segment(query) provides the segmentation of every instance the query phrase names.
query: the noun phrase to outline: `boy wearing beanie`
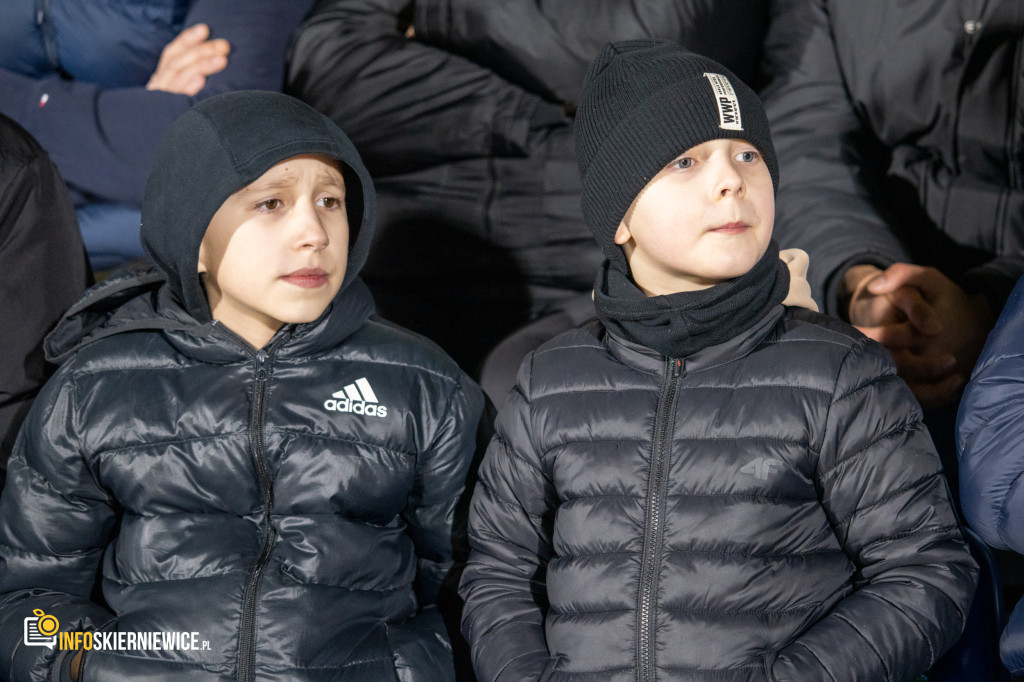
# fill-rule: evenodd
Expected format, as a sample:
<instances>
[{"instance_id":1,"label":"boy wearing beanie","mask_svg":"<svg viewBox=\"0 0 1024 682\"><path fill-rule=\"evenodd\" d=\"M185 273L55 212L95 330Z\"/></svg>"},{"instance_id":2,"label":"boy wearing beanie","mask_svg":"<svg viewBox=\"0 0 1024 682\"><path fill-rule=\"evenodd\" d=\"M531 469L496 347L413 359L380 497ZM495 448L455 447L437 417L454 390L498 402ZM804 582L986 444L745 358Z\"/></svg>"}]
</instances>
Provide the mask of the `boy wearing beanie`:
<instances>
[{"instance_id":1,"label":"boy wearing beanie","mask_svg":"<svg viewBox=\"0 0 1024 682\"><path fill-rule=\"evenodd\" d=\"M435 601L452 564L453 519L474 451L483 398L478 388L435 345L375 318L370 294L357 277L372 236L375 202L371 180L351 142L330 120L289 96L246 90L207 99L179 118L163 142L146 189L141 237L156 268L124 272L100 283L69 311L48 342L49 353L64 363L40 394L18 439L0 505L0 677L11 680L453 680L452 651Z\"/></svg>"},{"instance_id":2,"label":"boy wearing beanie","mask_svg":"<svg viewBox=\"0 0 1024 682\"><path fill-rule=\"evenodd\" d=\"M527 356L481 468L470 514L471 557L460 587L466 602L463 623L480 681L568 680L609 681L697 680L912 681L959 638L978 572L958 529L939 462L917 406L883 349L844 324L805 309L784 306L789 275L771 238L778 171L764 113L755 94L721 66L665 41L633 41L606 45L589 72L575 123L585 217L608 258L594 286L599 320L561 335Z\"/></svg>"}]
</instances>

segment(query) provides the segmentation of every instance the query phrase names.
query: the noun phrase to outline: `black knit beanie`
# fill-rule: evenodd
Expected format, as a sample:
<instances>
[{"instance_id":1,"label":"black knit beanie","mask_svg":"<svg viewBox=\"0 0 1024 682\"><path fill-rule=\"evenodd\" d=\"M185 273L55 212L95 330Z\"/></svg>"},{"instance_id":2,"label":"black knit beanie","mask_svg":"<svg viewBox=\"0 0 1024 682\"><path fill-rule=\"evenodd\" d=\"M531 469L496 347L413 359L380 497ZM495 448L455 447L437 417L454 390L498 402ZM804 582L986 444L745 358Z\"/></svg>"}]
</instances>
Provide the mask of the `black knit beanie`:
<instances>
[{"instance_id":1,"label":"black knit beanie","mask_svg":"<svg viewBox=\"0 0 1024 682\"><path fill-rule=\"evenodd\" d=\"M341 291L357 276L367 256L376 214L376 201L371 178L349 138L329 119L296 98L269 91L235 91L200 101L176 120L160 144L147 183L143 200L141 234L143 246L190 314L200 322L210 321L211 313L198 271L199 247L212 218L229 196L251 183L278 162L302 154L321 154L340 161L346 185L346 207L350 229L349 257Z\"/></svg>"},{"instance_id":2,"label":"black knit beanie","mask_svg":"<svg viewBox=\"0 0 1024 682\"><path fill-rule=\"evenodd\" d=\"M687 149L716 138L738 138L751 143L762 155L777 190L778 168L765 111L756 93L719 63L689 51L674 42L659 40L633 40L606 44L587 73L575 121L576 152L582 181L582 215L612 265L623 272L630 272L623 250L614 243L614 234L635 198L654 176Z\"/></svg>"}]
</instances>

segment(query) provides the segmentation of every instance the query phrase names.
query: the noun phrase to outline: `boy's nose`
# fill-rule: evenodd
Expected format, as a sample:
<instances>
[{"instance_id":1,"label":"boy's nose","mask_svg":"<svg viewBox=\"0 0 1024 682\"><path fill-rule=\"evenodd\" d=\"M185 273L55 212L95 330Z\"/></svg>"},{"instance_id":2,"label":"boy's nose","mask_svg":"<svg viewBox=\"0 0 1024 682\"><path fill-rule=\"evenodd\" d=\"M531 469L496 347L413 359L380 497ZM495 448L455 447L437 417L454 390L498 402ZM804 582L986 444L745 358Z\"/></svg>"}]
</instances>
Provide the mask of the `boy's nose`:
<instances>
[{"instance_id":1,"label":"boy's nose","mask_svg":"<svg viewBox=\"0 0 1024 682\"><path fill-rule=\"evenodd\" d=\"M304 204L296 207L294 216L296 224L296 247L301 248L311 248L318 250L325 248L330 242L329 235L322 222L321 217L313 205Z\"/></svg>"},{"instance_id":2,"label":"boy's nose","mask_svg":"<svg viewBox=\"0 0 1024 682\"><path fill-rule=\"evenodd\" d=\"M730 194L734 194L741 193L743 189L743 177L731 160L722 161L720 171L717 176L717 182L715 193L719 196L724 197Z\"/></svg>"}]
</instances>

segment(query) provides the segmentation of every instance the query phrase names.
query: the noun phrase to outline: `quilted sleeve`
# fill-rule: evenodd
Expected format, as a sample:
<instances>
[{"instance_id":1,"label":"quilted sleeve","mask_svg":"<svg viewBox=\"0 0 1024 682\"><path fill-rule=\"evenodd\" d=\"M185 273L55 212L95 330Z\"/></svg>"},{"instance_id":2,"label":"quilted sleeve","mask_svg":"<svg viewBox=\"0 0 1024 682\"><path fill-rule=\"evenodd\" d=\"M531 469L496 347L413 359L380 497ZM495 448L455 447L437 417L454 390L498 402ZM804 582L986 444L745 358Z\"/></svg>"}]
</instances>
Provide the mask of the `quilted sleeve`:
<instances>
[{"instance_id":1,"label":"quilted sleeve","mask_svg":"<svg viewBox=\"0 0 1024 682\"><path fill-rule=\"evenodd\" d=\"M81 425L77 423L73 402L74 386L67 372L59 371L46 385L37 398L22 429L9 465L7 481L0 502L0 677L12 680L43 680L63 651L25 643L24 622L38 610L58 620L61 632L103 628L114 616L89 598L95 590L101 556L112 538L118 515L114 504L93 477L81 447Z\"/></svg>"},{"instance_id":2,"label":"quilted sleeve","mask_svg":"<svg viewBox=\"0 0 1024 682\"><path fill-rule=\"evenodd\" d=\"M957 440L960 468L960 484L961 502L968 525L992 546L1024 553L1024 526L1021 522L1024 508L1024 348L1024 279L1016 287L988 340L961 401L957 421Z\"/></svg>"},{"instance_id":3,"label":"quilted sleeve","mask_svg":"<svg viewBox=\"0 0 1024 682\"><path fill-rule=\"evenodd\" d=\"M459 588L465 602L462 628L472 650L475 671L480 682L523 682L540 678L550 661L544 633L544 621L547 604L545 581L547 563L552 554L552 525L557 496L533 443L529 403L523 388L522 377L530 363L528 359L520 372L520 381L499 416L496 432L485 454L470 510L470 557Z\"/></svg>"},{"instance_id":4,"label":"quilted sleeve","mask_svg":"<svg viewBox=\"0 0 1024 682\"><path fill-rule=\"evenodd\" d=\"M447 409L427 452L421 453L416 470L416 478L404 516L417 553L417 592L421 605L431 605L437 600L438 592L453 566L460 531L457 521L457 509L465 491L477 445L477 435L483 409L483 394L475 384L464 375L448 397Z\"/></svg>"},{"instance_id":5,"label":"quilted sleeve","mask_svg":"<svg viewBox=\"0 0 1024 682\"><path fill-rule=\"evenodd\" d=\"M820 498L838 540L855 567L854 590L831 611L780 652L772 670L776 681L908 680L928 669L961 635L977 581L977 568L962 538L938 457L921 419L920 409L906 385L896 376L887 352L874 342L861 338L847 355L840 370L826 422L817 473Z\"/></svg>"}]
</instances>

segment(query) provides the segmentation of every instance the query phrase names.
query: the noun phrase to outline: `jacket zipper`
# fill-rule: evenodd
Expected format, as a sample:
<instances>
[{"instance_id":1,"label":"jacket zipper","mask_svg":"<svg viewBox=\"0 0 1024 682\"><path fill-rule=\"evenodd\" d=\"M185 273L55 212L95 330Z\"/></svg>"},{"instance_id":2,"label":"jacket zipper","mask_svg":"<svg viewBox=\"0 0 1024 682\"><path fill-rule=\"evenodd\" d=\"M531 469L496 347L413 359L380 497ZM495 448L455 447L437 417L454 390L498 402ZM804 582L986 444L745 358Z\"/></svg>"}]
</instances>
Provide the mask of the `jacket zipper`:
<instances>
[{"instance_id":1,"label":"jacket zipper","mask_svg":"<svg viewBox=\"0 0 1024 682\"><path fill-rule=\"evenodd\" d=\"M255 678L255 629L256 609L262 574L269 561L276 537L276 529L273 525L271 515L273 504L273 482L266 459L263 438L265 418L265 402L267 386L267 362L270 355L264 350L258 350L254 357L254 374L255 380L252 412L249 437L256 474L264 502L264 522L265 530L261 549L255 561L250 568L243 595L243 605L237 659L237 681L249 682Z\"/></svg>"},{"instance_id":2,"label":"jacket zipper","mask_svg":"<svg viewBox=\"0 0 1024 682\"><path fill-rule=\"evenodd\" d=\"M640 590L638 600L637 652L638 659L637 682L653 682L655 678L655 662L651 640L656 624L655 606L664 530L663 520L667 481L666 471L670 438L674 427L675 402L682 365L681 360L669 358L666 362L666 378L661 391L656 418L648 485L644 540L642 553Z\"/></svg>"}]
</instances>

